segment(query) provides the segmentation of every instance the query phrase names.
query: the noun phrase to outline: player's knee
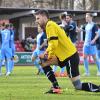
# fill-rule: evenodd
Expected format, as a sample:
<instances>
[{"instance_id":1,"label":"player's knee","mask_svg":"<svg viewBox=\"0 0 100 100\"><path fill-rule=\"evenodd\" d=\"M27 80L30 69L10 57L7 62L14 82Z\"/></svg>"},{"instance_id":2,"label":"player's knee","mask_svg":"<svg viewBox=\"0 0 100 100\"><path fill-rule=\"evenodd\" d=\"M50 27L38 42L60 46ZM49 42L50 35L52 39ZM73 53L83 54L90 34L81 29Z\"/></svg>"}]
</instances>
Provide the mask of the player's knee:
<instances>
[{"instance_id":1,"label":"player's knee","mask_svg":"<svg viewBox=\"0 0 100 100\"><path fill-rule=\"evenodd\" d=\"M72 82L76 90L81 90L82 88L82 82L81 84L80 80L77 80Z\"/></svg>"}]
</instances>

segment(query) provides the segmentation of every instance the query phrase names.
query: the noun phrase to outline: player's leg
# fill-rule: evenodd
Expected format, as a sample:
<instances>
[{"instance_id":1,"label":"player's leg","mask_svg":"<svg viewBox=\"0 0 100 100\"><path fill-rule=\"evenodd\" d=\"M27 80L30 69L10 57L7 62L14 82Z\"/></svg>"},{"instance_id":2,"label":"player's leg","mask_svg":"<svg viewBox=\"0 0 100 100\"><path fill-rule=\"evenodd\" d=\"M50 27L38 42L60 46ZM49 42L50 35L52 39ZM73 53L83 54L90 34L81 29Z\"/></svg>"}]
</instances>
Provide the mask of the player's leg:
<instances>
[{"instance_id":1,"label":"player's leg","mask_svg":"<svg viewBox=\"0 0 100 100\"><path fill-rule=\"evenodd\" d=\"M5 50L3 49L1 49L0 62L0 73L1 71L2 66L4 59L5 61ZM1 74L2 76L2 73Z\"/></svg>"},{"instance_id":2,"label":"player's leg","mask_svg":"<svg viewBox=\"0 0 100 100\"><path fill-rule=\"evenodd\" d=\"M12 56L11 61L11 65L10 72L12 72L14 68L14 56Z\"/></svg>"},{"instance_id":3,"label":"player's leg","mask_svg":"<svg viewBox=\"0 0 100 100\"><path fill-rule=\"evenodd\" d=\"M98 69L97 70L97 75L100 76L100 63L98 57L96 56L97 52L96 46L91 46L91 54L96 64Z\"/></svg>"},{"instance_id":4,"label":"player's leg","mask_svg":"<svg viewBox=\"0 0 100 100\"><path fill-rule=\"evenodd\" d=\"M10 70L12 67L12 59L11 61L12 56L12 52L11 48L7 48L5 51L6 63L7 64L6 67L7 68L6 71L6 76L9 76L11 72L11 70Z\"/></svg>"},{"instance_id":5,"label":"player's leg","mask_svg":"<svg viewBox=\"0 0 100 100\"><path fill-rule=\"evenodd\" d=\"M97 56L100 62L100 50L97 50Z\"/></svg>"},{"instance_id":6,"label":"player's leg","mask_svg":"<svg viewBox=\"0 0 100 100\"><path fill-rule=\"evenodd\" d=\"M39 63L40 61L38 57L37 57L34 62L34 65L38 68L38 72L37 75L42 74L44 73L43 69Z\"/></svg>"},{"instance_id":7,"label":"player's leg","mask_svg":"<svg viewBox=\"0 0 100 100\"><path fill-rule=\"evenodd\" d=\"M100 64L99 59L95 56L97 55L92 55L93 58L97 66L97 76L100 76Z\"/></svg>"},{"instance_id":8,"label":"player's leg","mask_svg":"<svg viewBox=\"0 0 100 100\"><path fill-rule=\"evenodd\" d=\"M38 69L37 76L40 72L39 67L39 63L37 63L37 57L34 57L32 54L32 57L33 65Z\"/></svg>"},{"instance_id":9,"label":"player's leg","mask_svg":"<svg viewBox=\"0 0 100 100\"><path fill-rule=\"evenodd\" d=\"M40 60L38 56L37 58L37 64L39 64L39 69L41 74L45 73L44 72L42 67L39 62L40 62ZM44 53L44 51L40 50L37 51L37 56Z\"/></svg>"},{"instance_id":10,"label":"player's leg","mask_svg":"<svg viewBox=\"0 0 100 100\"><path fill-rule=\"evenodd\" d=\"M32 58L31 58L35 67L38 69L37 75L39 75L40 72L43 73L43 70L40 64L39 63L38 53L37 52L39 51L35 50L32 55Z\"/></svg>"},{"instance_id":11,"label":"player's leg","mask_svg":"<svg viewBox=\"0 0 100 100\"><path fill-rule=\"evenodd\" d=\"M80 90L82 90L92 92L100 92L100 87L99 86L92 83L86 82L85 84L83 81L83 84L80 80L79 69L79 58L78 53L77 53L73 55L69 60L70 65L68 69L67 67L67 72L69 76L70 80L71 78L72 83L75 88L75 89Z\"/></svg>"},{"instance_id":12,"label":"player's leg","mask_svg":"<svg viewBox=\"0 0 100 100\"><path fill-rule=\"evenodd\" d=\"M12 54L11 63L12 65L10 69L10 72L12 72L14 68L14 59L15 51L15 47L13 47L12 50Z\"/></svg>"},{"instance_id":13,"label":"player's leg","mask_svg":"<svg viewBox=\"0 0 100 100\"><path fill-rule=\"evenodd\" d=\"M90 74L88 65L89 65L87 57L88 57L89 47L85 46L84 45L83 52L84 64L85 71L84 75L87 76L91 75Z\"/></svg>"},{"instance_id":14,"label":"player's leg","mask_svg":"<svg viewBox=\"0 0 100 100\"><path fill-rule=\"evenodd\" d=\"M58 63L58 59L55 57L53 57L49 60L45 61L44 59L44 62L42 58L41 63L41 65L43 68L45 74L49 80L52 84L52 88L47 92L45 93L61 93L61 91L59 87L59 85L53 71L52 72L52 67L51 69L50 65L57 65Z\"/></svg>"},{"instance_id":15,"label":"player's leg","mask_svg":"<svg viewBox=\"0 0 100 100\"><path fill-rule=\"evenodd\" d=\"M98 69L99 71L100 65L100 50L98 48L97 53L97 57L99 64L99 68ZM98 71L97 76L100 76L100 73Z\"/></svg>"}]
</instances>

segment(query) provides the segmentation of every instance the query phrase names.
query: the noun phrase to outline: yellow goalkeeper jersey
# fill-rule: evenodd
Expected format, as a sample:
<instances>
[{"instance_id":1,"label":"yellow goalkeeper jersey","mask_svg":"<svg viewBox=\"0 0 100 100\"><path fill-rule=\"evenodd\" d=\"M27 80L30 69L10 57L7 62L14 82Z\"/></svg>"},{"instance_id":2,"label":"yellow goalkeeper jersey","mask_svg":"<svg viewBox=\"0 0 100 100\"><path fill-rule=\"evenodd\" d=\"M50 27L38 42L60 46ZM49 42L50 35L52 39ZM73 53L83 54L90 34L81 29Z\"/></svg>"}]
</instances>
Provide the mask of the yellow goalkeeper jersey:
<instances>
[{"instance_id":1,"label":"yellow goalkeeper jersey","mask_svg":"<svg viewBox=\"0 0 100 100\"><path fill-rule=\"evenodd\" d=\"M76 47L74 45L71 41L69 37L68 38L64 30L58 25L53 21L49 20L48 21L46 25L46 33L48 41L48 46L46 50L48 52L48 56L50 57L54 55L55 55L60 59L58 60L63 61L74 54L76 51Z\"/></svg>"}]
</instances>

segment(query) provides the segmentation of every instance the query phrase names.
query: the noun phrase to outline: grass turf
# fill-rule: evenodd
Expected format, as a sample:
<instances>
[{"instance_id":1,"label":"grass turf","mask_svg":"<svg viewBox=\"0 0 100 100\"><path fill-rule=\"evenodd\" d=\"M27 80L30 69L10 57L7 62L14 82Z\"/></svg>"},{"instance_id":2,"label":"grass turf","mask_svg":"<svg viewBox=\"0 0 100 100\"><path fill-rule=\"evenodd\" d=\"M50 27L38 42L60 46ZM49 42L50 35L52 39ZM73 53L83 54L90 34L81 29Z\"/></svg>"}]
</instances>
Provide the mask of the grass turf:
<instances>
[{"instance_id":1,"label":"grass turf","mask_svg":"<svg viewBox=\"0 0 100 100\"><path fill-rule=\"evenodd\" d=\"M13 73L12 72L11 76L6 77L5 75L1 76L0 77L0 100L62 100L75 100L73 99L84 100L86 99L91 100L96 100L100 98L100 93L91 93L82 91L78 91L74 90L74 89L69 79L64 77L58 78L57 78L60 85L63 90L63 93L61 94L44 94L44 92L45 92L49 89L51 85L50 83L45 76L46 75L36 75L36 71L37 71L35 67L29 66L15 66ZM99 85L100 83L100 77L97 77L96 74L96 67L95 65L91 65L90 68L91 76L89 77L81 77L81 80L87 82L87 81L95 83ZM82 75L84 71L83 69L83 66L80 66L80 71ZM3 73L5 72L5 68L3 66ZM58 70L59 72L59 69Z\"/></svg>"}]
</instances>

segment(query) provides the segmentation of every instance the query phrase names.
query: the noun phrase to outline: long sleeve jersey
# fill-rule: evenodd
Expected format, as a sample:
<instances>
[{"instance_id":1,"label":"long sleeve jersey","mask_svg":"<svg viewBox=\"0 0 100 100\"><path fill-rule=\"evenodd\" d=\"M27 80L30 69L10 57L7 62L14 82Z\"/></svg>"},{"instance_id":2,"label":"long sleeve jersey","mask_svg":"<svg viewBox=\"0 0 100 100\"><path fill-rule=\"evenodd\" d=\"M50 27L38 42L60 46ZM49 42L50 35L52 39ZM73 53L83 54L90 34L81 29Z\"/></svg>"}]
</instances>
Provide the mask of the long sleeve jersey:
<instances>
[{"instance_id":1,"label":"long sleeve jersey","mask_svg":"<svg viewBox=\"0 0 100 100\"><path fill-rule=\"evenodd\" d=\"M67 37L65 31L58 25L54 22L49 20L48 21L46 25L46 33L48 41L48 46L46 50L48 53L49 58L50 56L54 55L58 57L60 61L63 61L74 54L76 51L76 49L74 45L71 41L69 37Z\"/></svg>"}]
</instances>

